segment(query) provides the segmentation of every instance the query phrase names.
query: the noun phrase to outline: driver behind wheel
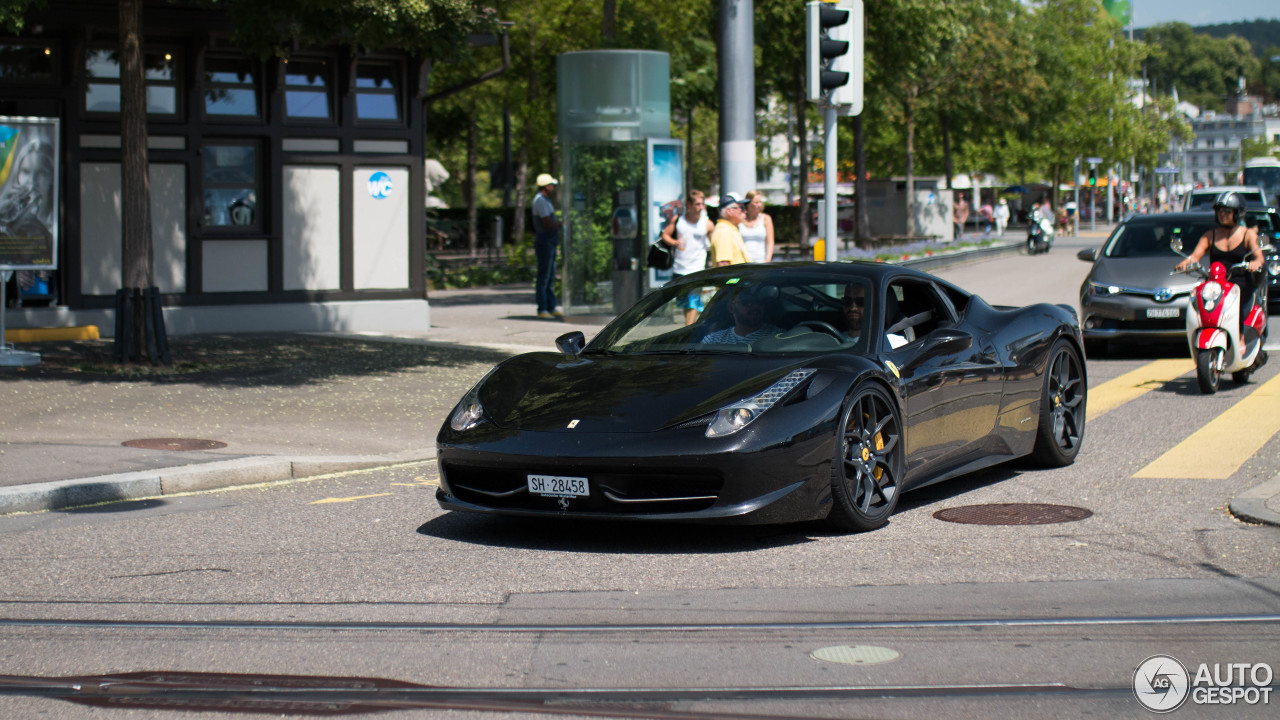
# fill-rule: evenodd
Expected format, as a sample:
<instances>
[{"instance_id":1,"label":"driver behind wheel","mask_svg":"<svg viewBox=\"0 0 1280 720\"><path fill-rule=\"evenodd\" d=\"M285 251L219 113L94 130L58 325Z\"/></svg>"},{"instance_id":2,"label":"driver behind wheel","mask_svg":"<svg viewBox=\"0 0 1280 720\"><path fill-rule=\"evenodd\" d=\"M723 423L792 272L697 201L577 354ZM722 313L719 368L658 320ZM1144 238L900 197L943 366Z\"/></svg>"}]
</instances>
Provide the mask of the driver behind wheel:
<instances>
[{"instance_id":1,"label":"driver behind wheel","mask_svg":"<svg viewBox=\"0 0 1280 720\"><path fill-rule=\"evenodd\" d=\"M706 334L700 341L704 344L749 344L781 333L782 329L768 322L768 312L771 300L777 296L777 289L771 286L757 286L745 288L730 300L728 307L735 324L725 329Z\"/></svg>"}]
</instances>

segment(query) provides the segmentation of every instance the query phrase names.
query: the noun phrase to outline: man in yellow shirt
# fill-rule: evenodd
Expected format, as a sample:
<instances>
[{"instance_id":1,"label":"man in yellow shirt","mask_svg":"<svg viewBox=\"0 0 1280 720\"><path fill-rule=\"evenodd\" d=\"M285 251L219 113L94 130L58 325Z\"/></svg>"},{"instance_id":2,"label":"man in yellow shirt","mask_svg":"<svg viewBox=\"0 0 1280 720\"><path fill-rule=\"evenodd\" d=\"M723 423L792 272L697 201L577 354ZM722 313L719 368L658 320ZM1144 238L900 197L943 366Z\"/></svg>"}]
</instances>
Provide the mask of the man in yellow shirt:
<instances>
[{"instance_id":1,"label":"man in yellow shirt","mask_svg":"<svg viewBox=\"0 0 1280 720\"><path fill-rule=\"evenodd\" d=\"M749 262L742 237L737 227L745 218L744 200L730 192L721 196L719 202L719 217L710 237L712 266L722 266Z\"/></svg>"}]
</instances>

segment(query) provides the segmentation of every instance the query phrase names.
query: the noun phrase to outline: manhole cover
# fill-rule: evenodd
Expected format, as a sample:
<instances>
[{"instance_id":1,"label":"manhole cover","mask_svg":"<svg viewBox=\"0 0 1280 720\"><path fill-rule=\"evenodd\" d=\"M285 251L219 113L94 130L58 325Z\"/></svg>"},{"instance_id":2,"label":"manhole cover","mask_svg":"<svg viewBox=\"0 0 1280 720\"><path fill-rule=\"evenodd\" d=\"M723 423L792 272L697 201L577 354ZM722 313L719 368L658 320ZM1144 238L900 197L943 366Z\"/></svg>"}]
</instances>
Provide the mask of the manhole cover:
<instances>
[{"instance_id":1,"label":"manhole cover","mask_svg":"<svg viewBox=\"0 0 1280 720\"><path fill-rule=\"evenodd\" d=\"M1048 524L1077 521L1090 517L1093 513L1087 509L1079 507L1036 503L1007 503L999 504L974 505L943 509L936 512L932 515L939 520L957 523L987 525L1031 525Z\"/></svg>"},{"instance_id":2,"label":"manhole cover","mask_svg":"<svg viewBox=\"0 0 1280 720\"><path fill-rule=\"evenodd\" d=\"M227 447L226 443L217 441L191 438L150 438L125 441L122 445L133 448L159 450L178 451L192 451L217 449Z\"/></svg>"},{"instance_id":3,"label":"manhole cover","mask_svg":"<svg viewBox=\"0 0 1280 720\"><path fill-rule=\"evenodd\" d=\"M875 646L834 646L821 648L811 653L812 657L819 660L836 663L859 665L876 664L888 662L895 660L901 656L899 652L890 648Z\"/></svg>"}]
</instances>

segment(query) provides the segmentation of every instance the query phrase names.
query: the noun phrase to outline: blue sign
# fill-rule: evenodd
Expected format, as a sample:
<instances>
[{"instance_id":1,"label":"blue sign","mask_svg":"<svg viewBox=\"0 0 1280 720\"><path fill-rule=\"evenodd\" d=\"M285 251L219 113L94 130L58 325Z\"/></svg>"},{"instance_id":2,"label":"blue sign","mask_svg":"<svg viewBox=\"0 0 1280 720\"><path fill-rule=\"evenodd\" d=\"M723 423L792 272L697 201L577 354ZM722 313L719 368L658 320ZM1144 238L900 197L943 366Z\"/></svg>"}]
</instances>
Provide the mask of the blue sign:
<instances>
[{"instance_id":1,"label":"blue sign","mask_svg":"<svg viewBox=\"0 0 1280 720\"><path fill-rule=\"evenodd\" d=\"M393 184L389 175L381 170L372 174L368 181L368 190L370 195L375 199L385 199L391 195L393 188Z\"/></svg>"}]
</instances>

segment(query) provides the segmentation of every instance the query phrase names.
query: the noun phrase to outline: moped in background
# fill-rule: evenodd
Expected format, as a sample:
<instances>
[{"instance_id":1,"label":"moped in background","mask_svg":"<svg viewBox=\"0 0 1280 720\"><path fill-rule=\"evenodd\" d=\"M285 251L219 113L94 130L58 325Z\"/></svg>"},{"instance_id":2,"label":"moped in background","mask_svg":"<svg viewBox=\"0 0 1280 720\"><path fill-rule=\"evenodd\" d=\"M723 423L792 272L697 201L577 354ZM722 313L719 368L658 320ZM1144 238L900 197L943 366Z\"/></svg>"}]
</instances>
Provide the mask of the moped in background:
<instances>
[{"instance_id":1,"label":"moped in background","mask_svg":"<svg viewBox=\"0 0 1280 720\"><path fill-rule=\"evenodd\" d=\"M1189 348L1196 365L1198 385L1203 394L1216 393L1222 373L1230 373L1235 383L1246 383L1251 375L1267 361L1267 353L1262 349L1267 337L1267 283L1265 277L1259 284L1251 305L1241 295L1241 286L1230 281L1231 272L1241 270L1247 272L1247 261L1228 266L1215 261L1207 271L1198 263L1191 264L1184 272L1199 276L1203 281L1191 292L1186 317ZM1176 238L1170 243L1175 253L1187 257L1181 250L1181 240ZM1262 246L1258 252L1266 253L1274 249L1270 246ZM1241 323L1241 312L1246 313Z\"/></svg>"},{"instance_id":2,"label":"moped in background","mask_svg":"<svg viewBox=\"0 0 1280 720\"><path fill-rule=\"evenodd\" d=\"M1026 244L1028 254L1032 255L1049 252L1055 237L1054 222L1053 218L1043 211L1038 206L1034 206L1028 215L1028 234Z\"/></svg>"}]
</instances>

